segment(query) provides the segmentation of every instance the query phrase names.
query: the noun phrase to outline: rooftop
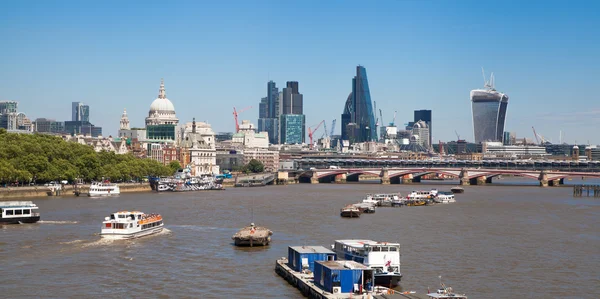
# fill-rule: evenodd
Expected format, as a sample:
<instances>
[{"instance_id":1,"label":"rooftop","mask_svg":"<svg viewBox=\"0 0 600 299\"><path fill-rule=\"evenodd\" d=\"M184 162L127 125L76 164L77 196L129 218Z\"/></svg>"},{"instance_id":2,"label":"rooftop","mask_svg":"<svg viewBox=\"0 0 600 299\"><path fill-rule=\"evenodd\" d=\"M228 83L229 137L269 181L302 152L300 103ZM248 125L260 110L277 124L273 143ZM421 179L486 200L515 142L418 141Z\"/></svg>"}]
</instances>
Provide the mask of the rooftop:
<instances>
[{"instance_id":1,"label":"rooftop","mask_svg":"<svg viewBox=\"0 0 600 299\"><path fill-rule=\"evenodd\" d=\"M299 253L325 253L336 254L331 250L322 246L290 246L290 248Z\"/></svg>"},{"instance_id":2,"label":"rooftop","mask_svg":"<svg viewBox=\"0 0 600 299\"><path fill-rule=\"evenodd\" d=\"M330 269L338 270L347 269L362 269L366 270L370 268L360 263L353 261L337 260L339 261L316 261L314 262L319 263L325 266Z\"/></svg>"},{"instance_id":3,"label":"rooftop","mask_svg":"<svg viewBox=\"0 0 600 299\"><path fill-rule=\"evenodd\" d=\"M376 245L389 245L391 246L396 245L400 245L399 243L381 242L379 242L371 240L351 239L346 239L348 240L337 240L334 242L341 243L342 243L349 246L356 247L362 247L365 245L375 246Z\"/></svg>"}]
</instances>

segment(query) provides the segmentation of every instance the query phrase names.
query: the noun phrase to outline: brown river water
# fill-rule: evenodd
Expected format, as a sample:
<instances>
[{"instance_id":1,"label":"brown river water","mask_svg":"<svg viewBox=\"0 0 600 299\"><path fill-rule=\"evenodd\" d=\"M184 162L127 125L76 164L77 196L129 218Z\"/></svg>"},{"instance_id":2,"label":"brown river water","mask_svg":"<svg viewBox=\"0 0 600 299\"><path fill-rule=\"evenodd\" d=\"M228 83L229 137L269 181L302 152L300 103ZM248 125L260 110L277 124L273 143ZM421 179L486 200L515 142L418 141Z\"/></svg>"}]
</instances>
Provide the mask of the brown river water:
<instances>
[{"instance_id":1,"label":"brown river water","mask_svg":"<svg viewBox=\"0 0 600 299\"><path fill-rule=\"evenodd\" d=\"M320 245L328 247L336 239L362 238L401 243L402 289L425 293L428 288L437 289L440 274L446 284L472 298L600 298L600 198L572 198L572 188L542 188L531 186L467 186L465 193L457 195L457 203L422 207L379 208L375 214L366 214L357 219L340 218L339 209L346 204L357 202L367 193L407 192L414 189L450 190L451 185L419 184L413 185L337 184L303 185L233 188L220 192L170 193L137 193L108 198L65 197L32 199L40 207L41 223L0 226L0 298L126 298L302 298L302 294L274 273L275 259L287 255L288 245ZM103 218L118 210L139 210L163 215L167 232L135 240L105 241L98 236ZM272 245L262 248L237 248L232 245L231 235L252 221L274 231Z\"/></svg>"}]
</instances>

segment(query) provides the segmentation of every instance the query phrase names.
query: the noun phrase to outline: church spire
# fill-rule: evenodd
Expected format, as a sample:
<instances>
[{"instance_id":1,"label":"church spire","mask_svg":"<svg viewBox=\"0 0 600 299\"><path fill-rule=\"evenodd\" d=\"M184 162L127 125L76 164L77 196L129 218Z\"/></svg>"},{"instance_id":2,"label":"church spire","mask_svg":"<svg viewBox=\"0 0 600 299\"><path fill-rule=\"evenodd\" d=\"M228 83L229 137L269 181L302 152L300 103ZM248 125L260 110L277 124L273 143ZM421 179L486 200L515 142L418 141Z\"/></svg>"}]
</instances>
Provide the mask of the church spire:
<instances>
[{"instance_id":1,"label":"church spire","mask_svg":"<svg viewBox=\"0 0 600 299\"><path fill-rule=\"evenodd\" d=\"M126 111L126 109L124 109L120 122L120 129L123 130L128 130L130 129L130 125L128 117Z\"/></svg>"},{"instance_id":2,"label":"church spire","mask_svg":"<svg viewBox=\"0 0 600 299\"><path fill-rule=\"evenodd\" d=\"M195 118L193 118L192 129L192 133L194 133L195 135L196 131L196 125Z\"/></svg>"},{"instance_id":3,"label":"church spire","mask_svg":"<svg viewBox=\"0 0 600 299\"><path fill-rule=\"evenodd\" d=\"M159 92L158 98L163 99L167 98L166 97L166 93L164 85L164 80L165 79L161 78L161 82Z\"/></svg>"}]
</instances>

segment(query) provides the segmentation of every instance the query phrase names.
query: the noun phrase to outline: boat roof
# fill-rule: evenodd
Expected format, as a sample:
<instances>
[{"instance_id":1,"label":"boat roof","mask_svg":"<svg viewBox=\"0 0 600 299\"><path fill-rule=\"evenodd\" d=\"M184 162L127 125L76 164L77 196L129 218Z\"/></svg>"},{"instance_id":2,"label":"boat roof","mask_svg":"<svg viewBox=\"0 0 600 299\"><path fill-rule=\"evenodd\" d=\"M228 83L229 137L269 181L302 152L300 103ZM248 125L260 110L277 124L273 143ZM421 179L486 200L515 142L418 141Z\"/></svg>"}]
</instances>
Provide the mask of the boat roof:
<instances>
[{"instance_id":1,"label":"boat roof","mask_svg":"<svg viewBox=\"0 0 600 299\"><path fill-rule=\"evenodd\" d=\"M339 260L337 261L314 261L321 264L330 269L338 270L347 269L358 269L365 270L370 269L369 267L362 264L354 261Z\"/></svg>"},{"instance_id":2,"label":"boat roof","mask_svg":"<svg viewBox=\"0 0 600 299\"><path fill-rule=\"evenodd\" d=\"M431 298L447 299L454 298L462 298L466 299L467 297L466 295L460 294L445 294L435 293L426 294Z\"/></svg>"},{"instance_id":3,"label":"boat roof","mask_svg":"<svg viewBox=\"0 0 600 299\"><path fill-rule=\"evenodd\" d=\"M0 202L0 208L15 207L36 207L36 205L31 201L3 201L5 202Z\"/></svg>"},{"instance_id":4,"label":"boat roof","mask_svg":"<svg viewBox=\"0 0 600 299\"><path fill-rule=\"evenodd\" d=\"M321 253L336 254L331 250L322 246L290 246L291 249L299 253Z\"/></svg>"},{"instance_id":5,"label":"boat roof","mask_svg":"<svg viewBox=\"0 0 600 299\"><path fill-rule=\"evenodd\" d=\"M365 245L375 246L376 245L393 245L391 246L397 245L401 245L398 243L382 242L372 241L374 240L369 240L363 239L365 240L357 239L347 239L345 240L338 240L334 241L337 243L341 243L352 247L357 247L361 248Z\"/></svg>"},{"instance_id":6,"label":"boat roof","mask_svg":"<svg viewBox=\"0 0 600 299\"><path fill-rule=\"evenodd\" d=\"M119 211L112 214L128 214L126 215L133 214L145 214L144 212L138 211Z\"/></svg>"}]
</instances>

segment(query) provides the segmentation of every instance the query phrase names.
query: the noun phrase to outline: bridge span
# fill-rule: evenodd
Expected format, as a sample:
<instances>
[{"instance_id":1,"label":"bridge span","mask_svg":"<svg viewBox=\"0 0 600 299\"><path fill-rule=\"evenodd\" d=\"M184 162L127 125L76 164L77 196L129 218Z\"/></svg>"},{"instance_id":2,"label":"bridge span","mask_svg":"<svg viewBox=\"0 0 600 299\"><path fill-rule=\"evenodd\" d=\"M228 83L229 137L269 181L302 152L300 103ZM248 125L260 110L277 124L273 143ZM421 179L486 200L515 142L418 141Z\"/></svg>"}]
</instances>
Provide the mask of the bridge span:
<instances>
[{"instance_id":1,"label":"bridge span","mask_svg":"<svg viewBox=\"0 0 600 299\"><path fill-rule=\"evenodd\" d=\"M348 181L358 181L360 175L365 175L373 177L379 177L382 184L386 184L413 183L420 182L423 176L433 174L439 174L451 177L455 177L459 179L461 185L482 185L492 183L492 178L501 175L509 175L535 179L539 181L540 186L558 186L563 184L565 178L574 177L600 178L600 173L596 172L574 172L543 170L523 170L501 169L463 168L426 168L354 168L332 169L313 169L299 173L299 182L312 184L333 182L342 183Z\"/></svg>"}]
</instances>

